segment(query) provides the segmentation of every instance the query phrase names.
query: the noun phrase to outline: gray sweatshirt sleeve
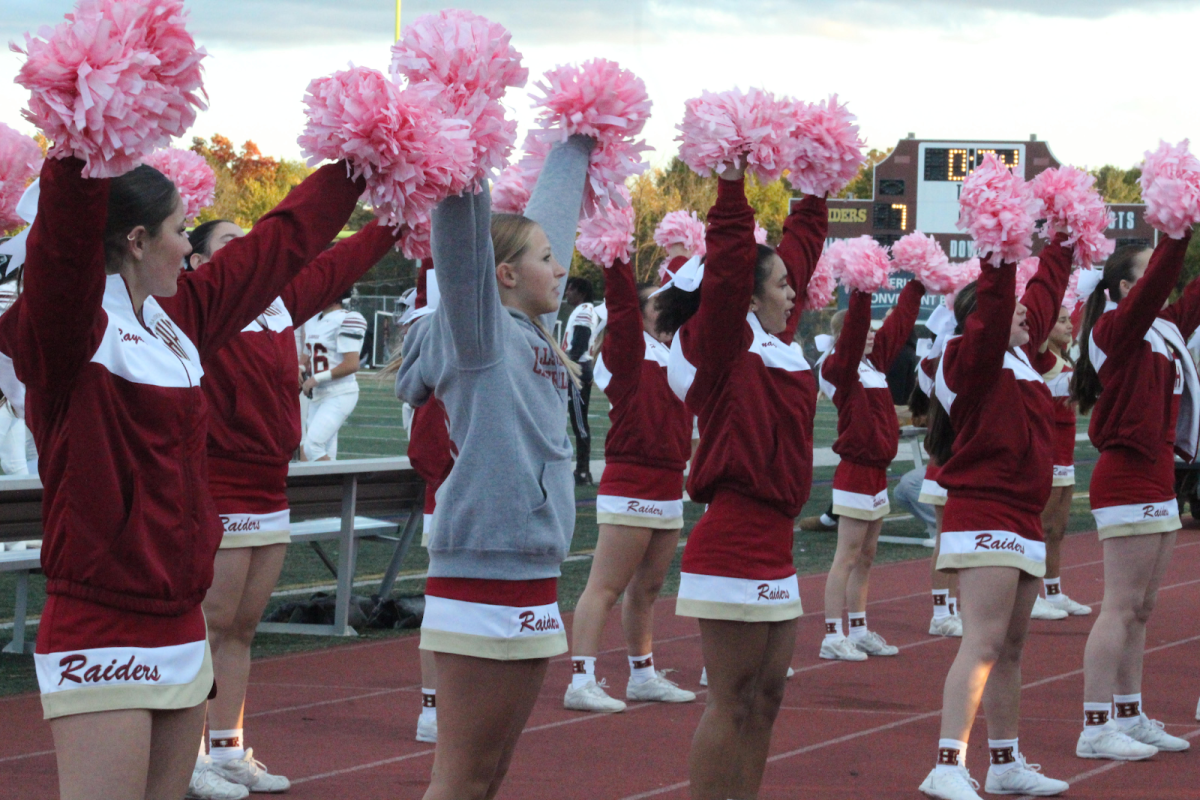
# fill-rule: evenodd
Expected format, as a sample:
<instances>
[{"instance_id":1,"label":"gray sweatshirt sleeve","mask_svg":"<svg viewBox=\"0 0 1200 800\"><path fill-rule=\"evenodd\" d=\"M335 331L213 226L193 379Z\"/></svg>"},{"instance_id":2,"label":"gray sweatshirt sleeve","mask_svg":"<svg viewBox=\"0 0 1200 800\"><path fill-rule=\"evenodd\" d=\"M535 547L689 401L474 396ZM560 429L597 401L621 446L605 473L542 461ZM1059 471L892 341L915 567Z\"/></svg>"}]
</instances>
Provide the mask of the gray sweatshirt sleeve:
<instances>
[{"instance_id":1,"label":"gray sweatshirt sleeve","mask_svg":"<svg viewBox=\"0 0 1200 800\"><path fill-rule=\"evenodd\" d=\"M495 264L490 229L490 192L486 185L477 195L468 193L443 200L433 211L431 241L438 284L443 287L436 315L442 315L449 329L458 366L468 369L483 367L495 362L500 356L501 327L505 313L501 305L495 274Z\"/></svg>"},{"instance_id":2,"label":"gray sweatshirt sleeve","mask_svg":"<svg viewBox=\"0 0 1200 800\"><path fill-rule=\"evenodd\" d=\"M525 216L540 224L549 241L555 260L569 271L571 264L590 155L596 141L590 137L576 134L570 137L567 141L554 145L547 157L525 212ZM557 313L550 313L539 318L547 331L552 331L557 318ZM558 291L560 302L565 291L567 277L563 276Z\"/></svg>"}]
</instances>

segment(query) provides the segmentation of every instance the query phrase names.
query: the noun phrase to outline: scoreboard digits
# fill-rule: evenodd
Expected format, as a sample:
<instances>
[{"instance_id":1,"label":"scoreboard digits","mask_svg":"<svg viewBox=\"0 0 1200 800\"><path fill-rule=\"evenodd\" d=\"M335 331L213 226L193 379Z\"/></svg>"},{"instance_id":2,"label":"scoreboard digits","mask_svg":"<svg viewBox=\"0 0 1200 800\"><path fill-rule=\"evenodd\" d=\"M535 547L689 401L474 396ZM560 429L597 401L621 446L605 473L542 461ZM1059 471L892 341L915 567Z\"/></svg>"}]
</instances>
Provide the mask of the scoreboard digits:
<instances>
[{"instance_id":1,"label":"scoreboard digits","mask_svg":"<svg viewBox=\"0 0 1200 800\"><path fill-rule=\"evenodd\" d=\"M996 155L1001 162L1011 170L1016 170L1020 165L1020 150L1015 148L925 148L924 181L961 182L977 167L981 164L986 154L990 153Z\"/></svg>"}]
</instances>

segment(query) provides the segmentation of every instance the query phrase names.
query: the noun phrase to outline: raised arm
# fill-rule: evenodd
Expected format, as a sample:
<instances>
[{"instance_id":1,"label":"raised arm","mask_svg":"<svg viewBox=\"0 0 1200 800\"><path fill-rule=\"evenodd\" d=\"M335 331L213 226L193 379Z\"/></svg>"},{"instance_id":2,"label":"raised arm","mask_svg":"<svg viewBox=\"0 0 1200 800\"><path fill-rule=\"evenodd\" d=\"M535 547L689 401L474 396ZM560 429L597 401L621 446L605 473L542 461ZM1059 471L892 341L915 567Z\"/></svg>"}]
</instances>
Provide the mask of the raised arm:
<instances>
[{"instance_id":1,"label":"raised arm","mask_svg":"<svg viewBox=\"0 0 1200 800\"><path fill-rule=\"evenodd\" d=\"M46 159L41 172L38 212L28 238L23 292L16 305L5 314L15 325L11 354L19 377L24 383L53 392L65 391L97 349L105 328L100 314L106 283L104 242L110 181L82 178L83 161L73 158Z\"/></svg>"},{"instance_id":2,"label":"raised arm","mask_svg":"<svg viewBox=\"0 0 1200 800\"><path fill-rule=\"evenodd\" d=\"M468 369L489 365L498 359L503 318L507 313L502 307L496 277L496 268L491 236L490 192L486 186L476 196L468 193L442 200L432 214L432 248L437 284L443 289L439 305L432 318L435 322L439 316L449 328L459 366ZM406 339L405 352L407 359L408 343Z\"/></svg>"},{"instance_id":3,"label":"raised arm","mask_svg":"<svg viewBox=\"0 0 1200 800\"><path fill-rule=\"evenodd\" d=\"M925 293L925 287L918 280L910 280L902 290L895 306L883 322L881 328L877 331L871 355L868 357L876 368L885 372L889 369L909 339L919 314L921 300Z\"/></svg>"},{"instance_id":4,"label":"raised arm","mask_svg":"<svg viewBox=\"0 0 1200 800\"><path fill-rule=\"evenodd\" d=\"M297 326L302 324L342 297L364 273L377 263L394 247L397 238L392 228L380 224L378 220L374 220L361 230L321 254L285 287L280 296Z\"/></svg>"},{"instance_id":5,"label":"raised arm","mask_svg":"<svg viewBox=\"0 0 1200 800\"><path fill-rule=\"evenodd\" d=\"M1110 315L1110 321L1099 333L1106 341L1097 342L1110 357L1122 358L1138 346L1158 316L1174 288L1182 269L1190 238L1190 234L1179 240L1163 237L1154 251L1144 273Z\"/></svg>"},{"instance_id":6,"label":"raised arm","mask_svg":"<svg viewBox=\"0 0 1200 800\"><path fill-rule=\"evenodd\" d=\"M744 179L730 180L718 179L717 201L709 212L706 236L707 251L700 306L694 318L687 323L696 340L701 358L707 367L725 370L746 346L749 332L745 323L753 293L757 246L754 236L754 211L745 198Z\"/></svg>"},{"instance_id":7,"label":"raised arm","mask_svg":"<svg viewBox=\"0 0 1200 800\"><path fill-rule=\"evenodd\" d=\"M639 374L645 355L645 343L643 335L642 316L632 267L624 261L618 261L607 271L606 280L605 302L608 312L608 320L602 347L602 354L606 368L615 376L627 376Z\"/></svg>"},{"instance_id":8,"label":"raised arm","mask_svg":"<svg viewBox=\"0 0 1200 800\"><path fill-rule=\"evenodd\" d=\"M220 249L204 269L182 275L176 296L159 299L159 304L195 343L203 358L212 355L263 311L301 270L316 258L347 222L364 187L363 180L350 180L345 162L322 166L298 186L271 211L258 220L251 231Z\"/></svg>"},{"instance_id":9,"label":"raised arm","mask_svg":"<svg viewBox=\"0 0 1200 800\"><path fill-rule=\"evenodd\" d=\"M550 243L554 259L569 272L571 264L590 156L594 143L590 137L576 134L553 147L547 157L525 212L525 216L541 226ZM558 316L556 312L543 315L540 319L547 331L552 331ZM568 277L564 275L559 284L558 293L560 305Z\"/></svg>"},{"instance_id":10,"label":"raised arm","mask_svg":"<svg viewBox=\"0 0 1200 800\"><path fill-rule=\"evenodd\" d=\"M1200 280L1193 279L1185 289L1181 297L1161 312L1160 316L1176 324L1185 340L1189 340L1200 325Z\"/></svg>"},{"instance_id":11,"label":"raised arm","mask_svg":"<svg viewBox=\"0 0 1200 800\"><path fill-rule=\"evenodd\" d=\"M871 324L871 294L867 292L853 291L849 299L848 309L834 350L824 361L821 368L821 376L839 391L858 380L858 368L863 356Z\"/></svg>"},{"instance_id":12,"label":"raised arm","mask_svg":"<svg viewBox=\"0 0 1200 800\"><path fill-rule=\"evenodd\" d=\"M945 365L948 386L957 394L979 396L991 388L1003 370L1004 357L1009 345L1013 315L1016 307L1015 288L1016 264L1005 263L999 268L984 266L977 284L976 310L967 318L954 361Z\"/></svg>"},{"instance_id":13,"label":"raised arm","mask_svg":"<svg viewBox=\"0 0 1200 800\"><path fill-rule=\"evenodd\" d=\"M1038 270L1030 280L1021 301L1027 310L1027 320L1030 333L1030 344L1036 349L1046 340L1057 321L1065 291L1070 277L1072 261L1072 250L1063 246L1067 234L1060 233L1040 252Z\"/></svg>"},{"instance_id":14,"label":"raised arm","mask_svg":"<svg viewBox=\"0 0 1200 800\"><path fill-rule=\"evenodd\" d=\"M781 241L777 251L788 271L789 282L797 295L797 306L801 305L810 280L823 251L828 229L828 209L824 198L808 194L785 219ZM789 318L784 331L777 336L788 345L793 341L802 314L796 309Z\"/></svg>"}]
</instances>

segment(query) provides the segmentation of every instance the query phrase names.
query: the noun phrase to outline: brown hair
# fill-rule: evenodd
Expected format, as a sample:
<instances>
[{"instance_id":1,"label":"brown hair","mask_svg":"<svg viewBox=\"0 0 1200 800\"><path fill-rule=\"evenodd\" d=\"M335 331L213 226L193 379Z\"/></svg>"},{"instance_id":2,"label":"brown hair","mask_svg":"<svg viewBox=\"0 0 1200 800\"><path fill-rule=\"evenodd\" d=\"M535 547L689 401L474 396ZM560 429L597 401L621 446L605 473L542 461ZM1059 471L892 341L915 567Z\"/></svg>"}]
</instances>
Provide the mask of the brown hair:
<instances>
[{"instance_id":1,"label":"brown hair","mask_svg":"<svg viewBox=\"0 0 1200 800\"><path fill-rule=\"evenodd\" d=\"M1139 256L1149 248L1142 245L1126 245L1116 250L1108 259L1104 267L1103 276L1086 302L1079 340L1080 352L1071 381L1071 397L1077 403L1079 414L1088 414L1097 401L1102 389L1096 370L1090 359L1089 346L1091 331L1103 312L1108 299L1118 302L1122 299L1120 285L1121 280L1131 281L1133 277L1133 268Z\"/></svg>"},{"instance_id":2,"label":"brown hair","mask_svg":"<svg viewBox=\"0 0 1200 800\"><path fill-rule=\"evenodd\" d=\"M147 165L142 165L110 181L104 244L107 274L115 274L123 263L128 247L128 236L135 227L144 227L151 238L158 235L165 220L174 212L180 196L174 184L159 171Z\"/></svg>"},{"instance_id":3,"label":"brown hair","mask_svg":"<svg viewBox=\"0 0 1200 800\"><path fill-rule=\"evenodd\" d=\"M945 464L952 455L955 436L948 409L943 408L935 392L929 399L928 416L928 431L925 442L925 447L931 458L939 464ZM962 334L967 319L977 308L977 282L972 282L957 293L954 303L954 311L956 323L955 333Z\"/></svg>"}]
</instances>

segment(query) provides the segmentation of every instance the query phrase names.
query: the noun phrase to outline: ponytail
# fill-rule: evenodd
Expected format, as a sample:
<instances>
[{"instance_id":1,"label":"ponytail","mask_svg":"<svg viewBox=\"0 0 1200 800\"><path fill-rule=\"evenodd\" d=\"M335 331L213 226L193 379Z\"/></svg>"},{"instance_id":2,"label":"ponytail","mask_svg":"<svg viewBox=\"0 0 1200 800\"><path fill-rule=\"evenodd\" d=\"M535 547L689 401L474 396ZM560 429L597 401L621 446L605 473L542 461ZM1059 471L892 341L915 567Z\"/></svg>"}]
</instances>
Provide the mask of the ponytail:
<instances>
[{"instance_id":1,"label":"ponytail","mask_svg":"<svg viewBox=\"0 0 1200 800\"><path fill-rule=\"evenodd\" d=\"M928 430L925 440L925 448L931 460L940 466L948 462L952 455L955 435L948 412L943 407L935 392L929 399Z\"/></svg>"},{"instance_id":2,"label":"ponytail","mask_svg":"<svg viewBox=\"0 0 1200 800\"><path fill-rule=\"evenodd\" d=\"M1086 302L1079 340L1080 351L1070 383L1071 398L1076 403L1079 413L1085 415L1094 407L1102 390L1102 386L1095 368L1090 359L1090 339L1092 330L1102 315L1109 299L1119 303L1121 299L1120 284L1121 280L1132 281L1134 276L1133 270L1138 258L1147 248L1142 245L1127 245L1117 249L1108 259L1104 268L1104 275Z\"/></svg>"}]
</instances>

